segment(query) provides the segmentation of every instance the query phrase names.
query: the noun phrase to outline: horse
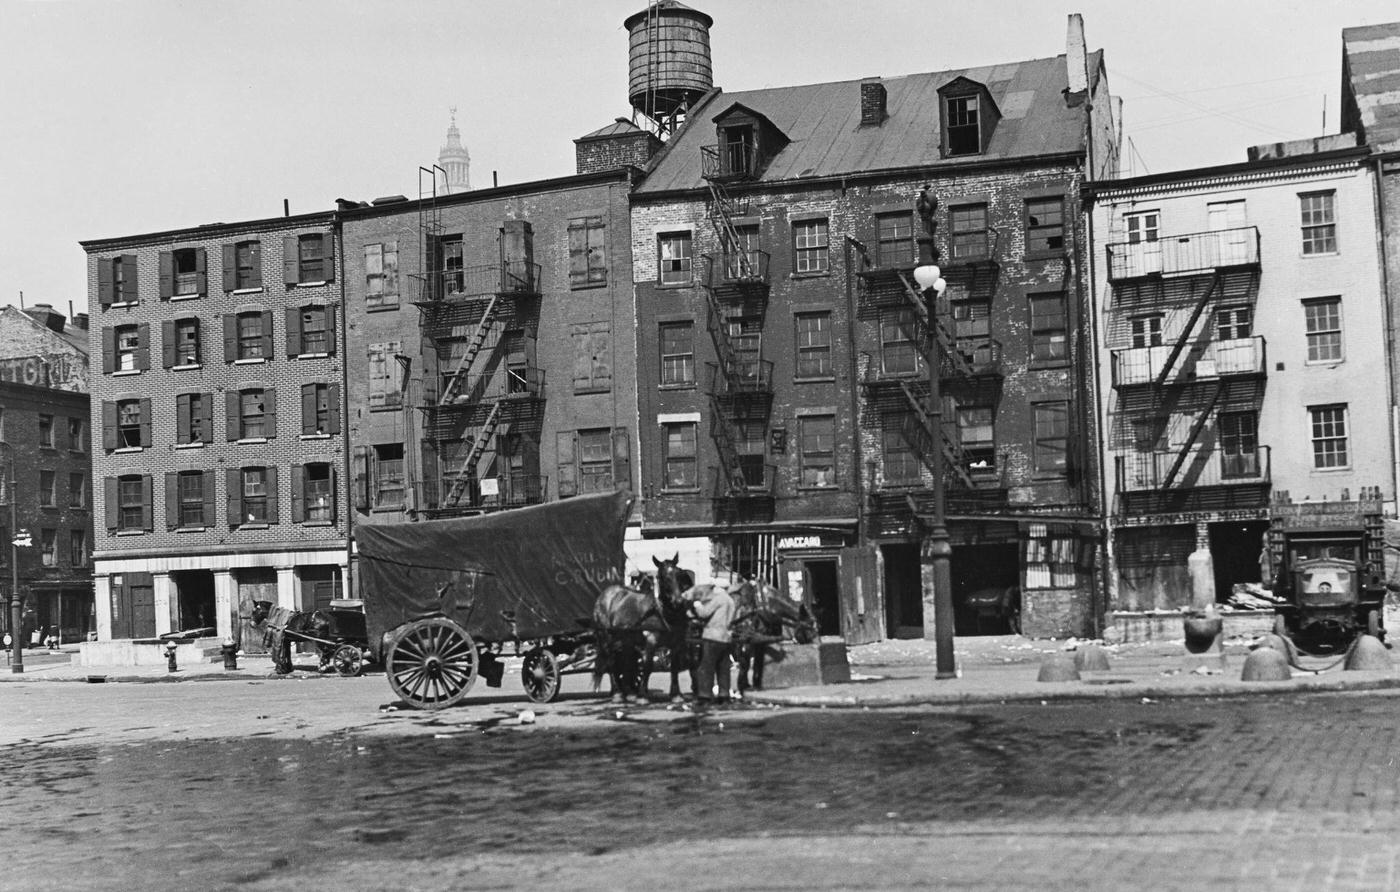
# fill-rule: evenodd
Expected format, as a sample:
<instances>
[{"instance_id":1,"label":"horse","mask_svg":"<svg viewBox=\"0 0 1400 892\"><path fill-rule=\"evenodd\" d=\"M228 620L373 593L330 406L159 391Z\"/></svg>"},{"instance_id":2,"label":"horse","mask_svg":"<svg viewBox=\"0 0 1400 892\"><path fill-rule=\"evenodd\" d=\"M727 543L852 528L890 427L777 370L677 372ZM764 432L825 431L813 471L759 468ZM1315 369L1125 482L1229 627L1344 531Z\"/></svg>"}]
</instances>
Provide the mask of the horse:
<instances>
[{"instance_id":1,"label":"horse","mask_svg":"<svg viewBox=\"0 0 1400 892\"><path fill-rule=\"evenodd\" d=\"M735 617L731 625L731 652L737 667L737 683L741 698L750 689L750 669L752 665L752 689L762 690L766 646L789 637L799 643L809 643L817 637L817 622L805 603L789 600L773 585L747 578L732 594L735 602Z\"/></svg>"},{"instance_id":2,"label":"horse","mask_svg":"<svg viewBox=\"0 0 1400 892\"><path fill-rule=\"evenodd\" d=\"M605 587L595 603L591 624L595 634L596 654L593 675L593 688L597 691L605 674L611 679L613 702L629 702L636 691L641 653L645 645L645 637L648 632L665 631L666 623L657 598L653 593L631 588L616 583Z\"/></svg>"},{"instance_id":3,"label":"horse","mask_svg":"<svg viewBox=\"0 0 1400 892\"><path fill-rule=\"evenodd\" d=\"M688 611L692 598L685 594L694 588L694 574L678 566L678 553L671 559L663 561L654 557L661 609L667 628L664 632L648 634L645 644L641 677L641 692L646 695L657 651L663 647L667 649L670 677L669 700L680 703L683 699L679 683L679 674L684 669L690 674L692 696L696 690L695 668L699 665L694 645L689 642L689 628L692 621Z\"/></svg>"},{"instance_id":4,"label":"horse","mask_svg":"<svg viewBox=\"0 0 1400 892\"><path fill-rule=\"evenodd\" d=\"M264 642L269 648L277 674L284 675L293 671L290 653L292 640L299 635L325 640L331 637L333 626L332 617L323 610L308 612L285 610L280 618L285 624L264 629ZM255 626L262 625L276 609L272 602L264 600L255 600L249 617ZM337 645L317 642L321 670L326 670Z\"/></svg>"}]
</instances>

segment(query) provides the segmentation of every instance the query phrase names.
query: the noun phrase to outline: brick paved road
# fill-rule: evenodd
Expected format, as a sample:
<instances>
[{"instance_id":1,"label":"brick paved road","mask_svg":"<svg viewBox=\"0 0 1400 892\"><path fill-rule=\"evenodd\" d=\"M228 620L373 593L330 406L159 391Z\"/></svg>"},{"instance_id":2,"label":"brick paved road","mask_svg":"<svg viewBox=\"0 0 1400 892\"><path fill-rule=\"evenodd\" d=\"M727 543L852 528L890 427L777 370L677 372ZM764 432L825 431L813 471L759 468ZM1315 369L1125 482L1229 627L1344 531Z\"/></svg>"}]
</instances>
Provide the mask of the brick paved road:
<instances>
[{"instance_id":1,"label":"brick paved road","mask_svg":"<svg viewBox=\"0 0 1400 892\"><path fill-rule=\"evenodd\" d=\"M840 888L1381 890L1400 888L1400 786L1395 695L1327 695L1149 703L1115 702L908 712L743 712L697 719L659 710L640 723L588 700L563 706L575 721L516 728L497 723L489 709L399 720L395 737L377 735L370 724L309 740L281 736L93 746L98 717L77 737L0 747L0 837L15 872L0 878L2 888L140 888L589 888ZM249 685L131 686L148 702L166 691L204 689L208 711L238 710ZM50 696L94 696L87 686L54 685ZM311 683L294 687L300 697L333 692L331 685Z\"/></svg>"}]
</instances>

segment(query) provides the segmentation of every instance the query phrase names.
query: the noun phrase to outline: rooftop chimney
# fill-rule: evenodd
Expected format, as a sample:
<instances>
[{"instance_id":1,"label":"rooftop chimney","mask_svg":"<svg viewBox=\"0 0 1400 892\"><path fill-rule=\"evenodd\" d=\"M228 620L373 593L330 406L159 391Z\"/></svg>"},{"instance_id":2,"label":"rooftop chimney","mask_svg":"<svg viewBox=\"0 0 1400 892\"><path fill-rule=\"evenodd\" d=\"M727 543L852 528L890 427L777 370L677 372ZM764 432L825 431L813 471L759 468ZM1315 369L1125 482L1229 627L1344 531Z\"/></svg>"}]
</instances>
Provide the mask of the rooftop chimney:
<instances>
[{"instance_id":1,"label":"rooftop chimney","mask_svg":"<svg viewBox=\"0 0 1400 892\"><path fill-rule=\"evenodd\" d=\"M1085 92L1088 88L1087 57L1082 13L1069 14L1067 35L1066 56L1068 91L1071 95Z\"/></svg>"},{"instance_id":2,"label":"rooftop chimney","mask_svg":"<svg viewBox=\"0 0 1400 892\"><path fill-rule=\"evenodd\" d=\"M55 311L51 305L43 303L38 303L25 311L32 319L53 331L61 333L64 329L66 320L63 314Z\"/></svg>"},{"instance_id":3,"label":"rooftop chimney","mask_svg":"<svg viewBox=\"0 0 1400 892\"><path fill-rule=\"evenodd\" d=\"M887 92L882 82L877 79L862 82L860 86L861 106L861 125L879 126L887 117Z\"/></svg>"},{"instance_id":4,"label":"rooftop chimney","mask_svg":"<svg viewBox=\"0 0 1400 892\"><path fill-rule=\"evenodd\" d=\"M90 323L90 318L88 313L78 313L73 316L72 321L73 326L79 330L88 331Z\"/></svg>"}]
</instances>

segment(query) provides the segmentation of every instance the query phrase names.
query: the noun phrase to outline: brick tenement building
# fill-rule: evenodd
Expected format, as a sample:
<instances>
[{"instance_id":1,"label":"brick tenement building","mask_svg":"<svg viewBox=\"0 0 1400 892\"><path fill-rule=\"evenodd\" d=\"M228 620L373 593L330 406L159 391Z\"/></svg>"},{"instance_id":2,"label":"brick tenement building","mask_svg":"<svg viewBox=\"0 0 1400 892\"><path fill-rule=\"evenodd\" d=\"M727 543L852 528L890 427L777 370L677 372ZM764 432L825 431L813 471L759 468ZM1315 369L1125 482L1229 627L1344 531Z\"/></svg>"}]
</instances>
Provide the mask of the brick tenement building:
<instances>
[{"instance_id":1,"label":"brick tenement building","mask_svg":"<svg viewBox=\"0 0 1400 892\"><path fill-rule=\"evenodd\" d=\"M1287 532L1297 538L1309 522L1320 527L1309 547L1332 550L1332 557L1362 546L1394 505L1393 445L1385 418L1393 416L1394 394L1386 379L1388 316L1380 285L1373 166L1353 134L1252 147L1248 162L1091 184L1088 188L1100 347L1110 534L1109 620L1115 637L1132 637L1154 611L1176 611L1193 601L1187 560L1194 551L1210 557L1215 599L1225 601L1236 583L1274 584Z\"/></svg>"},{"instance_id":2,"label":"brick tenement building","mask_svg":"<svg viewBox=\"0 0 1400 892\"><path fill-rule=\"evenodd\" d=\"M1087 54L1074 16L1066 56L877 80L708 94L692 107L633 195L632 248L635 260L644 536L710 536L715 570L755 573L813 601L825 634L841 634L850 642L934 632L930 572L919 559L931 511L931 452L945 455L959 632L1005 631L1004 617L980 622L967 597L977 591L1018 589L1028 635L1087 635L1096 629L1100 498L1086 268L1079 186L1117 169L1116 123L1101 53ZM914 206L925 185L938 204L929 217L949 288L943 299L930 304L911 279L923 223ZM941 425L927 404L931 335L940 343Z\"/></svg>"},{"instance_id":3,"label":"brick tenement building","mask_svg":"<svg viewBox=\"0 0 1400 892\"><path fill-rule=\"evenodd\" d=\"M219 638L238 637L246 649L259 643L242 629L255 598L301 609L324 603L343 585L348 536L341 395L344 379L340 305L341 259L330 212L83 242L88 258L89 306L94 308L91 424L95 528L94 571L99 639L145 638L172 630L214 628Z\"/></svg>"},{"instance_id":4,"label":"brick tenement building","mask_svg":"<svg viewBox=\"0 0 1400 892\"><path fill-rule=\"evenodd\" d=\"M628 195L636 169L615 167L573 176L409 201L390 198L342 209L348 332L347 369L353 517L358 524L479 513L620 487L636 490L636 400Z\"/></svg>"}]
</instances>

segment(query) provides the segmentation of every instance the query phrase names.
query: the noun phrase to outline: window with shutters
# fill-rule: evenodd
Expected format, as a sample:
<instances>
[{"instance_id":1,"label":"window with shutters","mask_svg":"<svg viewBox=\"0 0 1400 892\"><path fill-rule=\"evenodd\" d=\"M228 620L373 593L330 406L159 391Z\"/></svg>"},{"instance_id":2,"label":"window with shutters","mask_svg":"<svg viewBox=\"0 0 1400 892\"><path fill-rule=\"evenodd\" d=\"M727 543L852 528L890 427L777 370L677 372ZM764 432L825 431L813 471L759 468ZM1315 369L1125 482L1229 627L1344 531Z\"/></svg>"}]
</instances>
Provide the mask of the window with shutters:
<instances>
[{"instance_id":1,"label":"window with shutters","mask_svg":"<svg viewBox=\"0 0 1400 892\"><path fill-rule=\"evenodd\" d=\"M374 490L373 507L377 508L394 509L401 508L405 503L404 446L400 443L380 444L374 447Z\"/></svg>"},{"instance_id":2,"label":"window with shutters","mask_svg":"<svg viewBox=\"0 0 1400 892\"><path fill-rule=\"evenodd\" d=\"M53 434L53 415L40 413L37 418L38 428L38 443L41 448L51 449L54 447Z\"/></svg>"},{"instance_id":3,"label":"window with shutters","mask_svg":"<svg viewBox=\"0 0 1400 892\"><path fill-rule=\"evenodd\" d=\"M172 296L194 296L200 294L199 261L199 249L193 248L188 248L171 251L173 276L172 285Z\"/></svg>"},{"instance_id":4,"label":"window with shutters","mask_svg":"<svg viewBox=\"0 0 1400 892\"><path fill-rule=\"evenodd\" d=\"M56 507L57 503L56 490L56 476L53 470L40 470L39 479L38 504L42 507Z\"/></svg>"},{"instance_id":5,"label":"window with shutters","mask_svg":"<svg viewBox=\"0 0 1400 892\"><path fill-rule=\"evenodd\" d=\"M122 255L116 257L102 258L97 261L99 302L102 307L135 305L138 301L136 259L135 255Z\"/></svg>"},{"instance_id":6,"label":"window with shutters","mask_svg":"<svg viewBox=\"0 0 1400 892\"><path fill-rule=\"evenodd\" d=\"M175 319L173 327L174 345L173 366L177 368L187 368L200 366L201 360L200 324L198 318Z\"/></svg>"},{"instance_id":7,"label":"window with shutters","mask_svg":"<svg viewBox=\"0 0 1400 892\"><path fill-rule=\"evenodd\" d=\"M117 494L116 529L120 532L145 531L149 507L145 499L148 478L141 475L124 475L117 478Z\"/></svg>"},{"instance_id":8,"label":"window with shutters","mask_svg":"<svg viewBox=\"0 0 1400 892\"><path fill-rule=\"evenodd\" d=\"M835 449L834 442L835 429L834 416L824 415L820 416L806 416L799 419L799 432L801 471L801 486L825 488L836 486L834 462Z\"/></svg>"},{"instance_id":9,"label":"window with shutters","mask_svg":"<svg viewBox=\"0 0 1400 892\"><path fill-rule=\"evenodd\" d=\"M581 430L578 433L579 481L579 492L584 494L611 491L613 487L611 430L605 429Z\"/></svg>"},{"instance_id":10,"label":"window with shutters","mask_svg":"<svg viewBox=\"0 0 1400 892\"><path fill-rule=\"evenodd\" d=\"M237 333L236 360L249 360L266 359L264 348L264 331L265 314L261 311L245 311L236 315Z\"/></svg>"},{"instance_id":11,"label":"window with shutters","mask_svg":"<svg viewBox=\"0 0 1400 892\"><path fill-rule=\"evenodd\" d=\"M1027 200L1025 204L1025 256L1045 256L1062 254L1064 250L1064 225L1063 198L1059 196Z\"/></svg>"},{"instance_id":12,"label":"window with shutters","mask_svg":"<svg viewBox=\"0 0 1400 892\"><path fill-rule=\"evenodd\" d=\"M664 487L669 490L693 490L698 488L697 451L697 425L694 421L663 424L665 436L665 478Z\"/></svg>"},{"instance_id":13,"label":"window with shutters","mask_svg":"<svg viewBox=\"0 0 1400 892\"><path fill-rule=\"evenodd\" d=\"M372 244L364 246L364 258L366 282L366 309L396 309L399 305L398 261L398 247L396 241Z\"/></svg>"},{"instance_id":14,"label":"window with shutters","mask_svg":"<svg viewBox=\"0 0 1400 892\"><path fill-rule=\"evenodd\" d=\"M606 231L604 219L600 216L590 216L571 220L568 225L570 286L575 289L593 287L607 284Z\"/></svg>"},{"instance_id":15,"label":"window with shutters","mask_svg":"<svg viewBox=\"0 0 1400 892\"><path fill-rule=\"evenodd\" d=\"M211 395L199 393L178 394L176 398L177 419L177 445L188 445L212 442L212 414Z\"/></svg>"},{"instance_id":16,"label":"window with shutters","mask_svg":"<svg viewBox=\"0 0 1400 892\"><path fill-rule=\"evenodd\" d=\"M265 524L270 522L270 476L266 467L246 467L241 470L241 519L243 524Z\"/></svg>"},{"instance_id":17,"label":"window with shutters","mask_svg":"<svg viewBox=\"0 0 1400 892\"><path fill-rule=\"evenodd\" d=\"M307 306L299 309L300 325L300 336L299 355L326 355L330 353L331 334L329 330L328 308L324 306Z\"/></svg>"},{"instance_id":18,"label":"window with shutters","mask_svg":"<svg viewBox=\"0 0 1400 892\"><path fill-rule=\"evenodd\" d=\"M828 378L833 375L831 331L831 312L798 313L794 316L797 351L795 376L800 379Z\"/></svg>"},{"instance_id":19,"label":"window with shutters","mask_svg":"<svg viewBox=\"0 0 1400 892\"><path fill-rule=\"evenodd\" d=\"M1068 433L1069 413L1067 400L1033 404L1034 441L1033 446L1034 459L1033 463L1035 472L1062 474L1068 469Z\"/></svg>"},{"instance_id":20,"label":"window with shutters","mask_svg":"<svg viewBox=\"0 0 1400 892\"><path fill-rule=\"evenodd\" d=\"M694 327L691 321L661 323L659 327L659 336L661 355L661 376L660 385L665 386L691 386L695 384Z\"/></svg>"},{"instance_id":21,"label":"window with shutters","mask_svg":"<svg viewBox=\"0 0 1400 892\"><path fill-rule=\"evenodd\" d=\"M687 285L692 283L692 237L690 231L671 233L662 233L658 235L659 266L659 280L661 285Z\"/></svg>"},{"instance_id":22,"label":"window with shutters","mask_svg":"<svg viewBox=\"0 0 1400 892\"><path fill-rule=\"evenodd\" d=\"M116 373L132 373L140 371L140 359L142 346L138 326L134 324L115 327L114 334L115 353L113 366Z\"/></svg>"},{"instance_id":23,"label":"window with shutters","mask_svg":"<svg viewBox=\"0 0 1400 892\"><path fill-rule=\"evenodd\" d=\"M261 264L261 248L260 241L250 240L237 243L232 246L233 278L232 284L235 290L261 289L262 285Z\"/></svg>"},{"instance_id":24,"label":"window with shutters","mask_svg":"<svg viewBox=\"0 0 1400 892\"><path fill-rule=\"evenodd\" d=\"M339 388L331 384L317 382L302 385L302 437L317 437L328 436L339 432Z\"/></svg>"},{"instance_id":25,"label":"window with shutters","mask_svg":"<svg viewBox=\"0 0 1400 892\"><path fill-rule=\"evenodd\" d=\"M828 221L824 219L797 222L792 225L794 271L798 274L827 272L830 267L828 239Z\"/></svg>"},{"instance_id":26,"label":"window with shutters","mask_svg":"<svg viewBox=\"0 0 1400 892\"><path fill-rule=\"evenodd\" d=\"M69 472L69 497L68 504L69 508L81 509L87 507L86 479L86 472Z\"/></svg>"},{"instance_id":27,"label":"window with shutters","mask_svg":"<svg viewBox=\"0 0 1400 892\"><path fill-rule=\"evenodd\" d=\"M297 239L297 283L302 284L320 283L333 280L330 265L333 259L329 244L330 235L321 233L300 235Z\"/></svg>"},{"instance_id":28,"label":"window with shutters","mask_svg":"<svg viewBox=\"0 0 1400 892\"><path fill-rule=\"evenodd\" d=\"M80 529L72 529L69 533L70 546L69 553L70 566L77 567L87 567L90 557L86 530Z\"/></svg>"},{"instance_id":29,"label":"window with shutters","mask_svg":"<svg viewBox=\"0 0 1400 892\"><path fill-rule=\"evenodd\" d=\"M143 447L143 420L142 403L141 399L124 399L116 402L116 449L138 449Z\"/></svg>"},{"instance_id":30,"label":"window with shutters","mask_svg":"<svg viewBox=\"0 0 1400 892\"><path fill-rule=\"evenodd\" d=\"M205 516L206 496L205 487L208 480L206 475L202 470L180 471L177 476L178 512L177 523L180 528L203 528L213 524L214 518Z\"/></svg>"},{"instance_id":31,"label":"window with shutters","mask_svg":"<svg viewBox=\"0 0 1400 892\"><path fill-rule=\"evenodd\" d=\"M263 388L253 388L240 391L238 395L238 421L239 427L237 440L256 440L265 439L267 431L266 392Z\"/></svg>"},{"instance_id":32,"label":"window with shutters","mask_svg":"<svg viewBox=\"0 0 1400 892\"><path fill-rule=\"evenodd\" d=\"M304 521L310 523L327 523L334 520L334 509L332 479L332 469L330 463L309 463L302 467L302 500Z\"/></svg>"},{"instance_id":33,"label":"window with shutters","mask_svg":"<svg viewBox=\"0 0 1400 892\"><path fill-rule=\"evenodd\" d=\"M400 341L368 344L367 353L368 388L369 406L372 411L398 408L402 401L402 394L398 382L396 357L400 350ZM449 373L454 366L448 366Z\"/></svg>"}]
</instances>

